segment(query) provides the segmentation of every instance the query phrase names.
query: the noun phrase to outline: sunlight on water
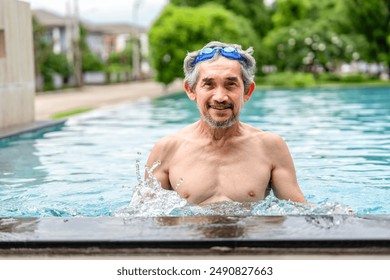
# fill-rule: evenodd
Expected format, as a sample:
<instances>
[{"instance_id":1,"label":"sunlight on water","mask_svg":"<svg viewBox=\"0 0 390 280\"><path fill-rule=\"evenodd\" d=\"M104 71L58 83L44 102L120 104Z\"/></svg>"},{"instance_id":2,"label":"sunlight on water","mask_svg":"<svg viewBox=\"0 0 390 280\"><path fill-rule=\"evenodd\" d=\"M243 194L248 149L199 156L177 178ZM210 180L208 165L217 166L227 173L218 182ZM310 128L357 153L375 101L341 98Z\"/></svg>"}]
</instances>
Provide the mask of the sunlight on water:
<instances>
[{"instance_id":1,"label":"sunlight on water","mask_svg":"<svg viewBox=\"0 0 390 280\"><path fill-rule=\"evenodd\" d=\"M140 168L140 161L136 160L136 173L138 184L135 188L130 204L126 207L118 211L114 216L125 217L145 217L168 216L209 216L213 215L244 216L253 215L257 216L296 215L348 215L353 214L353 210L349 207L338 203L331 202L327 202L319 204L307 203L308 204L297 203L276 198L273 194L258 202L242 202L226 201L204 205L192 205L178 195L175 191L162 189L160 182L153 176L153 171L160 165L160 161L155 162L151 168L145 167L145 171L147 175L145 179L142 179Z\"/></svg>"}]
</instances>

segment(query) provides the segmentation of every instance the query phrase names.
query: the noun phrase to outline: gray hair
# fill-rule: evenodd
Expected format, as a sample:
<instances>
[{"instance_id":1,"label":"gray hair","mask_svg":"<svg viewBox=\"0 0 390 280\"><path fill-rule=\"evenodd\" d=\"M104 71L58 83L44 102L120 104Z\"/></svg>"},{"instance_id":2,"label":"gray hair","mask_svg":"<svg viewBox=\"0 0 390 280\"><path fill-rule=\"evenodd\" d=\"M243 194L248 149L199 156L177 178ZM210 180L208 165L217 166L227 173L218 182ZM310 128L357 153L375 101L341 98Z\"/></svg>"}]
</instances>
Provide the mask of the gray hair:
<instances>
[{"instance_id":1,"label":"gray hair","mask_svg":"<svg viewBox=\"0 0 390 280\"><path fill-rule=\"evenodd\" d=\"M241 65L241 69L242 77L244 84L244 92L247 93L250 86L254 79L255 68L256 66L256 62L252 55L254 49L251 47L244 51L240 45L234 44L229 44L216 41L212 41L207 44L202 48L212 47L220 47L224 48L227 47L231 47L235 48L242 57L245 58L246 62L242 61L238 61ZM187 53L187 55L184 60L184 65L183 65L185 77L184 82L188 83L189 87L194 90L198 79L199 73L199 63L192 65L201 50L196 51ZM211 60L214 60L221 56L220 52L216 52L214 56Z\"/></svg>"}]
</instances>

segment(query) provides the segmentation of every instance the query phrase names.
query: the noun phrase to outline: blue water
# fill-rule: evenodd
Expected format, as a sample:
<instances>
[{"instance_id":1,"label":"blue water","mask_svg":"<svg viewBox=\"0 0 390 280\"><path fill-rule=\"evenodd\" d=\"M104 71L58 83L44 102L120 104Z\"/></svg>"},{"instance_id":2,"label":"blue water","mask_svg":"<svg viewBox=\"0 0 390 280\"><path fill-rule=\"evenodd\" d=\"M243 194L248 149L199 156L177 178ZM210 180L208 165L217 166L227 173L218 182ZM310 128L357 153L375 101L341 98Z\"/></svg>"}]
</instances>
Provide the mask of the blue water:
<instances>
[{"instance_id":1,"label":"blue water","mask_svg":"<svg viewBox=\"0 0 390 280\"><path fill-rule=\"evenodd\" d=\"M101 109L71 118L63 126L44 131L24 134L16 138L0 140L0 217L94 216L116 215L134 206L131 202L135 187L140 184L137 174L137 164L141 175L148 155L156 140L197 120L199 116L196 106L183 94L150 101L144 101ZM217 209L244 209L243 214L266 215L282 214L333 213L351 211L357 214L390 214L390 115L390 88L350 89L260 90L255 93L242 112L241 120L261 129L277 133L285 138L294 159L299 183L308 201L314 204L314 208L279 201L272 197L255 205L212 205L201 209L187 205L173 196L171 191L162 195L172 197L172 204L162 212L157 208L150 209L150 215L176 215L204 213L211 214ZM135 212L133 207L128 213Z\"/></svg>"}]
</instances>

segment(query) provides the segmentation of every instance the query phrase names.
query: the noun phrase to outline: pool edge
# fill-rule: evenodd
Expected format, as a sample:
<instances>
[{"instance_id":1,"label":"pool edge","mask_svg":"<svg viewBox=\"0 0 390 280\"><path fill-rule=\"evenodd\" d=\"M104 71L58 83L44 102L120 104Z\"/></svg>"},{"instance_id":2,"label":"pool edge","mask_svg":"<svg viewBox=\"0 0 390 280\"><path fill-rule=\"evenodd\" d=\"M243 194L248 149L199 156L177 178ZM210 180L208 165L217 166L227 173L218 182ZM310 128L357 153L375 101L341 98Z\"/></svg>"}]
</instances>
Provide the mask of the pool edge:
<instances>
[{"instance_id":1,"label":"pool edge","mask_svg":"<svg viewBox=\"0 0 390 280\"><path fill-rule=\"evenodd\" d=\"M44 218L0 219L0 258L39 257L93 258L100 257L156 257L160 256L183 257L267 257L281 258L288 255L298 259L305 256L349 258L365 257L390 259L390 216L382 217L354 217L322 216L315 219L331 219L344 222L336 224L333 228L319 228L308 222L308 216L262 216L238 217L205 216L201 217L163 217L126 219L115 217L75 218ZM305 232L300 233L301 227L306 227Z\"/></svg>"},{"instance_id":2,"label":"pool edge","mask_svg":"<svg viewBox=\"0 0 390 280\"><path fill-rule=\"evenodd\" d=\"M0 140L16 137L24 133L34 132L38 131L52 128L57 126L61 126L68 120L65 118L57 120L42 121L38 121L31 123L20 125L12 126L0 129Z\"/></svg>"}]
</instances>

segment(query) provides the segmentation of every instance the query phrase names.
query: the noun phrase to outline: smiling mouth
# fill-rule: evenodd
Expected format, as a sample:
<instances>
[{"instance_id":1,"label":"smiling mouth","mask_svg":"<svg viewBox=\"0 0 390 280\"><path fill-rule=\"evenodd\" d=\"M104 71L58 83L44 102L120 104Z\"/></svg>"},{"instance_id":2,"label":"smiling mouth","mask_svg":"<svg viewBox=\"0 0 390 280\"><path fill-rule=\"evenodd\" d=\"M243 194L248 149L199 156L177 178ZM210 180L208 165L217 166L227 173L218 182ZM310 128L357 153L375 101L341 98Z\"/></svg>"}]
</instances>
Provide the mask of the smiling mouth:
<instances>
[{"instance_id":1,"label":"smiling mouth","mask_svg":"<svg viewBox=\"0 0 390 280\"><path fill-rule=\"evenodd\" d=\"M222 110L233 109L233 105L229 104L220 105L212 104L207 107L217 110Z\"/></svg>"}]
</instances>

